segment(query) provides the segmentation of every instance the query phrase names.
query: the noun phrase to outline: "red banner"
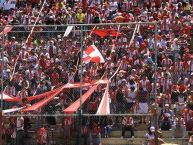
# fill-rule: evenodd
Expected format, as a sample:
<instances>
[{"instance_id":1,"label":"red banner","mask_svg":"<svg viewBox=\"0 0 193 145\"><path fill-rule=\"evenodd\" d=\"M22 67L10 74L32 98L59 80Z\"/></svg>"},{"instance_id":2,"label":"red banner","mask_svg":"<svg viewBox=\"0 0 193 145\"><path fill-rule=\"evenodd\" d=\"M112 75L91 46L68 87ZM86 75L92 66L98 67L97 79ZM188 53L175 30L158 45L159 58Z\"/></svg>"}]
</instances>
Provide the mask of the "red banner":
<instances>
[{"instance_id":1,"label":"red banner","mask_svg":"<svg viewBox=\"0 0 193 145\"><path fill-rule=\"evenodd\" d=\"M81 101L82 104L81 105L80 102L80 98L78 99L72 104L67 108L64 110L64 114L65 113L71 114L77 111L80 107L90 96L96 89L99 84L97 85L95 85L92 87L82 96Z\"/></svg>"},{"instance_id":2,"label":"red banner","mask_svg":"<svg viewBox=\"0 0 193 145\"><path fill-rule=\"evenodd\" d=\"M96 81L92 83L82 83L82 86L81 83L67 83L67 84L62 86L58 88L44 93L34 96L27 97L27 102L31 102L31 101L44 98L48 96L48 97L52 95L52 94L56 92L61 88L80 88L81 86L84 87L82 88L87 87L99 84L106 84L107 82L107 80L98 80L100 81ZM7 94L4 94L3 100L9 102L20 102L23 101L19 98L14 97Z\"/></svg>"}]
</instances>

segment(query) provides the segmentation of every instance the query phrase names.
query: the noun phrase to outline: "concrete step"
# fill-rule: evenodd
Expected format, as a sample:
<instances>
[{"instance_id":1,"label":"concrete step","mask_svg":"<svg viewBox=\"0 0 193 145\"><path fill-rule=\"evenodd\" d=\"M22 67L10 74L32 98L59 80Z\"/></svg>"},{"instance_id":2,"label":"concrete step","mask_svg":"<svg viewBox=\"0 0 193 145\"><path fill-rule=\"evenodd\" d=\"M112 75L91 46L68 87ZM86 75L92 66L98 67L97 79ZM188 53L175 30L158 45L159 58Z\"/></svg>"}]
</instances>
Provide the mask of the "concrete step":
<instances>
[{"instance_id":1,"label":"concrete step","mask_svg":"<svg viewBox=\"0 0 193 145\"><path fill-rule=\"evenodd\" d=\"M102 138L102 141L103 145L143 145L145 141L145 138L136 138L132 139L126 138L122 139L120 138L116 138L110 137L112 138ZM182 139L178 138L174 139L170 138L161 138L166 142L171 144L182 145L187 145L188 143L188 138L186 139ZM26 140L25 143L29 144L30 145L35 145L35 140L31 138L31 139ZM57 144L63 145L64 143L64 139L59 139L55 140ZM98 145L99 143L99 142L97 138L93 138L93 141L94 145ZM76 139L72 139L70 142L69 140L70 144L71 145L75 145L76 141ZM84 145L84 143L81 144ZM82 141L83 143L83 140Z\"/></svg>"},{"instance_id":2,"label":"concrete step","mask_svg":"<svg viewBox=\"0 0 193 145\"><path fill-rule=\"evenodd\" d=\"M125 144L130 145L141 145L145 142L145 138L139 138L129 139L113 138L103 138L102 141L103 144L106 145L127 145ZM184 140L186 139L175 139L167 138L163 138L164 141L168 143L176 144L181 145L187 145L188 143L188 139Z\"/></svg>"},{"instance_id":3,"label":"concrete step","mask_svg":"<svg viewBox=\"0 0 193 145\"><path fill-rule=\"evenodd\" d=\"M134 131L134 134L136 138L143 138L147 132L148 131ZM172 136L172 132L170 131L161 131L162 133L162 137L165 138L171 138ZM112 131L110 135L110 137L117 137L115 138L121 137L121 133L123 132L120 131ZM130 132L128 131L126 131L125 136L128 136L126 137L130 136Z\"/></svg>"}]
</instances>

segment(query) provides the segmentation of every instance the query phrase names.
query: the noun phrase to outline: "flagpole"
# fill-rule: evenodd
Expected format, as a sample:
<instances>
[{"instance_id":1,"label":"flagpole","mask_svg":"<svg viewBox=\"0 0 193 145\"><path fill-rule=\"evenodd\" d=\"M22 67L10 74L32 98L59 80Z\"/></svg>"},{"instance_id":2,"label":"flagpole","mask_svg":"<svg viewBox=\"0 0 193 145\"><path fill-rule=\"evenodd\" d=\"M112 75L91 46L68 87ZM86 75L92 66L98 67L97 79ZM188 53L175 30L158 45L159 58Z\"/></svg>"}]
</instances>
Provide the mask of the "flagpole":
<instances>
[{"instance_id":1,"label":"flagpole","mask_svg":"<svg viewBox=\"0 0 193 145\"><path fill-rule=\"evenodd\" d=\"M81 47L80 50L81 48L80 52L81 50L80 63L80 102L79 117L79 130L78 143L76 144L81 145L81 137L82 133L81 135L82 123L82 93L83 95L82 90L83 76L83 64L82 60L83 56L83 26L80 26L81 30L81 39L80 37L81 41L80 39L81 43Z\"/></svg>"},{"instance_id":2,"label":"flagpole","mask_svg":"<svg viewBox=\"0 0 193 145\"><path fill-rule=\"evenodd\" d=\"M4 66L4 55L3 51L4 53L5 43L5 37L4 30L6 27L7 26L3 27L3 30L2 43L1 56L2 54L1 58L2 56L1 64L2 62L2 66L1 81L1 100L0 115L0 128L2 131L3 125L2 127L3 123L3 118L2 114L3 106L3 96L4 88L3 90L4 86L4 78L3 74ZM1 131L0 136L0 145L4 144L3 143L2 136L3 135L1 130L0 133Z\"/></svg>"}]
</instances>

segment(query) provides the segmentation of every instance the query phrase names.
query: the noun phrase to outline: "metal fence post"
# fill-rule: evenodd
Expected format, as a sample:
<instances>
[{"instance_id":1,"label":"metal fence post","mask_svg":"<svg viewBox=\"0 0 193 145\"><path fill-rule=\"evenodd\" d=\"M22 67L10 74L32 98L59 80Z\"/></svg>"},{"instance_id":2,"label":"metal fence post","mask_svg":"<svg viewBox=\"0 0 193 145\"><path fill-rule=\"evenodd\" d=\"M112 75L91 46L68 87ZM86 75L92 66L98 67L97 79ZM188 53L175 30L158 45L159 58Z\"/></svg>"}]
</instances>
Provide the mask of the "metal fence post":
<instances>
[{"instance_id":1,"label":"metal fence post","mask_svg":"<svg viewBox=\"0 0 193 145\"><path fill-rule=\"evenodd\" d=\"M83 53L83 26L80 26L81 33L80 40L81 38L80 42L81 40L81 45L80 50L81 48L80 64L80 102L79 117L79 130L78 141L78 145L81 145L82 138L81 140L82 136L82 132L81 134L82 126L82 112L83 114L82 109L82 93L83 95L82 90L83 75L83 65L82 61Z\"/></svg>"},{"instance_id":2,"label":"metal fence post","mask_svg":"<svg viewBox=\"0 0 193 145\"><path fill-rule=\"evenodd\" d=\"M0 145L3 145L3 139L2 141L3 131L2 133L3 125L2 111L3 109L3 99L4 85L4 78L3 74L4 64L4 54L3 50L4 52L5 41L5 37L4 30L6 26L3 27L2 43L1 46L2 44L1 48L2 46L1 51L1 55L2 59L1 62L2 66L1 79L1 100L0 115L0 130L1 128L0 135Z\"/></svg>"},{"instance_id":3,"label":"metal fence post","mask_svg":"<svg viewBox=\"0 0 193 145\"><path fill-rule=\"evenodd\" d=\"M158 98L157 97L157 57L158 53L157 46L157 23L155 24L154 41L155 41L154 44L154 57L155 61L154 70L154 91L153 89L154 93L154 99ZM155 145L158 145L158 127L159 129L158 125L158 121L159 121L157 118L158 113L157 115L157 109L153 110L155 111L154 114L155 112L154 116L155 114Z\"/></svg>"}]
</instances>

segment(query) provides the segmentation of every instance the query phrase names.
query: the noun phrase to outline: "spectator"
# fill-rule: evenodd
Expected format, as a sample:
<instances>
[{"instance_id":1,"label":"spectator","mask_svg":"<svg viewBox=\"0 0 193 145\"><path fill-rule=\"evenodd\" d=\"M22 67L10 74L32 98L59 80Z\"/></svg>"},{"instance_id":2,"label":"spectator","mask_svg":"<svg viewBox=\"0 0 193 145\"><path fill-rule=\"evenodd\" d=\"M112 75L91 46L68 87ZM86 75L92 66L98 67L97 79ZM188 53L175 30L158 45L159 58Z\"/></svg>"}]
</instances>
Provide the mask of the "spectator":
<instances>
[{"instance_id":1,"label":"spectator","mask_svg":"<svg viewBox=\"0 0 193 145\"><path fill-rule=\"evenodd\" d=\"M24 119L21 115L20 117L17 117L16 128L17 132L16 133L16 145L24 145Z\"/></svg>"},{"instance_id":2,"label":"spectator","mask_svg":"<svg viewBox=\"0 0 193 145\"><path fill-rule=\"evenodd\" d=\"M125 136L125 131L127 131L127 130L131 132L131 138L134 138L134 121L132 117L124 117L122 121L122 134L121 138L124 138Z\"/></svg>"},{"instance_id":3,"label":"spectator","mask_svg":"<svg viewBox=\"0 0 193 145\"><path fill-rule=\"evenodd\" d=\"M176 136L184 138L186 137L186 128L184 119L180 116L178 118L177 115L174 119L174 122L172 126L172 137L175 138Z\"/></svg>"},{"instance_id":4,"label":"spectator","mask_svg":"<svg viewBox=\"0 0 193 145\"><path fill-rule=\"evenodd\" d=\"M167 130L171 129L172 126L173 116L172 112L169 108L169 104L165 104L164 108L161 112L161 129L163 130Z\"/></svg>"},{"instance_id":5,"label":"spectator","mask_svg":"<svg viewBox=\"0 0 193 145\"><path fill-rule=\"evenodd\" d=\"M38 145L46 145L47 144L48 136L48 132L46 128L44 127L40 128L37 132L37 135L36 136Z\"/></svg>"},{"instance_id":6,"label":"spectator","mask_svg":"<svg viewBox=\"0 0 193 145\"><path fill-rule=\"evenodd\" d=\"M193 145L193 135L191 135L189 139L188 145Z\"/></svg>"}]
</instances>

